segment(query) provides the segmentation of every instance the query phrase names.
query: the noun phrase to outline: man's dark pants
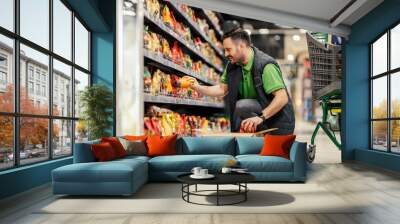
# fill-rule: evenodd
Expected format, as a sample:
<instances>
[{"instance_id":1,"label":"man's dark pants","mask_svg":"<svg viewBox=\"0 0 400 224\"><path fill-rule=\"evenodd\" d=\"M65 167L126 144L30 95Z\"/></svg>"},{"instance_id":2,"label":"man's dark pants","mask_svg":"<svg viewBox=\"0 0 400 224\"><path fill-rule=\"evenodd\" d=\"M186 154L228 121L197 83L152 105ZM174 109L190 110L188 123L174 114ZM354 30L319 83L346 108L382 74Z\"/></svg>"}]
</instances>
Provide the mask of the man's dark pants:
<instances>
[{"instance_id":1,"label":"man's dark pants","mask_svg":"<svg viewBox=\"0 0 400 224\"><path fill-rule=\"evenodd\" d=\"M258 116L261 114L263 109L259 103L256 99L241 99L236 102L236 107L233 115L234 117L233 131L238 132L239 132L241 122L246 119L249 118L253 117ZM268 134L277 135L286 135L293 134L294 129L294 125L293 124L293 128L288 128L290 129L277 127L279 129L271 132ZM264 123L265 124L261 124L257 127L257 131L265 130L267 129L274 128L276 127L269 127Z\"/></svg>"}]
</instances>

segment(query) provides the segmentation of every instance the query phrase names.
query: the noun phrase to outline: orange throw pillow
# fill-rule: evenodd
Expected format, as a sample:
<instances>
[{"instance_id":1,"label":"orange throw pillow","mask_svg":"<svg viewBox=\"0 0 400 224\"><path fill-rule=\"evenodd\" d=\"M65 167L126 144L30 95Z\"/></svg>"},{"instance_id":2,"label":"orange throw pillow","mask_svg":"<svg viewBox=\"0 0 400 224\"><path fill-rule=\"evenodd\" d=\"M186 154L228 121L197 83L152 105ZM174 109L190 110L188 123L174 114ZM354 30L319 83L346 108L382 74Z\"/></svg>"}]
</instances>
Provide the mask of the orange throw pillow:
<instances>
[{"instance_id":1,"label":"orange throw pillow","mask_svg":"<svg viewBox=\"0 0 400 224\"><path fill-rule=\"evenodd\" d=\"M176 153L176 143L177 135L172 135L174 136L148 136L146 142L147 142L148 152L148 156L155 157L153 156L170 155L175 155Z\"/></svg>"},{"instance_id":2,"label":"orange throw pillow","mask_svg":"<svg viewBox=\"0 0 400 224\"><path fill-rule=\"evenodd\" d=\"M115 154L117 157L118 158L125 157L126 155L126 151L123 146L118 139L119 138L113 137L103 137L101 140L101 142L106 142L110 143L110 144L114 150Z\"/></svg>"},{"instance_id":3,"label":"orange throw pillow","mask_svg":"<svg viewBox=\"0 0 400 224\"><path fill-rule=\"evenodd\" d=\"M134 141L140 141L138 140L142 141L146 141L147 137L146 135L138 136L129 135L125 135L123 138L127 139L125 140Z\"/></svg>"},{"instance_id":4,"label":"orange throw pillow","mask_svg":"<svg viewBox=\"0 0 400 224\"><path fill-rule=\"evenodd\" d=\"M264 138L264 142L263 147L260 153L260 155L265 156L278 156L283 157L289 159L290 157L290 149L294 141L295 141L296 135L265 135Z\"/></svg>"},{"instance_id":5,"label":"orange throw pillow","mask_svg":"<svg viewBox=\"0 0 400 224\"><path fill-rule=\"evenodd\" d=\"M103 162L104 161L109 161L117 158L117 157L113 148L111 144L107 142L103 142L98 144L93 144L91 145L91 149L97 161Z\"/></svg>"}]
</instances>

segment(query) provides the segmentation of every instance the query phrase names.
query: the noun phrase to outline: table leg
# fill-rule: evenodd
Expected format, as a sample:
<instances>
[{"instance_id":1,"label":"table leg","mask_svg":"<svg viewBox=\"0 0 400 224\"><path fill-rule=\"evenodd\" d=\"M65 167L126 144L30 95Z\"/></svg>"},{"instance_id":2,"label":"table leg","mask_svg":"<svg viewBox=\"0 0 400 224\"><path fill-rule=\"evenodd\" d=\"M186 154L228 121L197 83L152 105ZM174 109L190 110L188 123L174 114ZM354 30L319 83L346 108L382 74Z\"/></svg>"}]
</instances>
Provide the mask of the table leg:
<instances>
[{"instance_id":1,"label":"table leg","mask_svg":"<svg viewBox=\"0 0 400 224\"><path fill-rule=\"evenodd\" d=\"M247 201L247 191L248 193L247 185L247 181L245 184L245 201Z\"/></svg>"},{"instance_id":2,"label":"table leg","mask_svg":"<svg viewBox=\"0 0 400 224\"><path fill-rule=\"evenodd\" d=\"M219 206L219 184L217 184L217 206Z\"/></svg>"}]
</instances>

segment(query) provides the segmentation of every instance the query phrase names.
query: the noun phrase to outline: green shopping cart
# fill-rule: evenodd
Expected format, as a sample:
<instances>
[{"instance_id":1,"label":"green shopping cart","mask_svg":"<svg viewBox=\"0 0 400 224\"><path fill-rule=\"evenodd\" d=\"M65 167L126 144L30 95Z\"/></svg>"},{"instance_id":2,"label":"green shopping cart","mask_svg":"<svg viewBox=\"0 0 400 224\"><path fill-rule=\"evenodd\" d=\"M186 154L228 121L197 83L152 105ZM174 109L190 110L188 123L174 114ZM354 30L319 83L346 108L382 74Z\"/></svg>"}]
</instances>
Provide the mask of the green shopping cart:
<instances>
[{"instance_id":1,"label":"green shopping cart","mask_svg":"<svg viewBox=\"0 0 400 224\"><path fill-rule=\"evenodd\" d=\"M322 110L322 119L317 124L313 132L310 143L307 149L307 159L309 163L313 162L315 158L316 148L315 140L319 129L322 129L336 147L340 150L341 148L341 144L337 137L338 132L340 136L341 108L341 76L342 72L341 65L341 46L334 45L320 42L311 34L307 33L307 42L309 51L311 66L311 73L313 97L314 100L318 100Z\"/></svg>"}]
</instances>

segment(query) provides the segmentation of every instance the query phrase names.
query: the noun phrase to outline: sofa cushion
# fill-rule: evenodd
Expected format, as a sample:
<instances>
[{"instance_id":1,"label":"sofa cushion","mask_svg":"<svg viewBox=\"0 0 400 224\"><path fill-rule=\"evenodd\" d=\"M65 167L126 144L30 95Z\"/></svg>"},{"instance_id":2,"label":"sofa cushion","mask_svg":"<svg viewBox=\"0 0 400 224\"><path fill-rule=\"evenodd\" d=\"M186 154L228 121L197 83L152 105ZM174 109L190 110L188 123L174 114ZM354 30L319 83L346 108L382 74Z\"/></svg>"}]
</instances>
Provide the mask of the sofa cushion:
<instances>
[{"instance_id":1,"label":"sofa cushion","mask_svg":"<svg viewBox=\"0 0 400 224\"><path fill-rule=\"evenodd\" d=\"M192 167L202 167L208 169L213 172L219 171L227 162L227 161L231 159L236 159L230 155L219 155L213 154L211 155L184 155L164 156L154 157L149 160L149 170L154 172L155 171L160 171L167 172L171 171L178 172L191 172Z\"/></svg>"},{"instance_id":2,"label":"sofa cushion","mask_svg":"<svg viewBox=\"0 0 400 224\"><path fill-rule=\"evenodd\" d=\"M148 169L144 169L145 166L147 166L146 162L138 159L134 159L126 160L117 160L106 162L79 163L67 165L56 169L52 171L53 177L53 181L64 182L127 182L132 181L132 177L134 172L142 172ZM147 174L142 174L147 176Z\"/></svg>"},{"instance_id":3,"label":"sofa cushion","mask_svg":"<svg viewBox=\"0 0 400 224\"><path fill-rule=\"evenodd\" d=\"M262 137L237 137L236 140L237 146L236 151L236 155L253 154L259 154L263 146L264 142L264 138Z\"/></svg>"},{"instance_id":4,"label":"sofa cushion","mask_svg":"<svg viewBox=\"0 0 400 224\"><path fill-rule=\"evenodd\" d=\"M218 154L235 155L235 142L233 137L182 137L181 139L180 146L178 150L177 154L193 155L206 154Z\"/></svg>"},{"instance_id":5,"label":"sofa cushion","mask_svg":"<svg viewBox=\"0 0 400 224\"><path fill-rule=\"evenodd\" d=\"M109 142L104 142L97 144L93 144L91 145L91 149L96 159L96 161L100 161L101 162L113 160L117 158L118 158L115 151L112 146Z\"/></svg>"},{"instance_id":6,"label":"sofa cushion","mask_svg":"<svg viewBox=\"0 0 400 224\"><path fill-rule=\"evenodd\" d=\"M174 135L170 136L148 136L146 141L148 150L148 156L154 157L155 156L171 155L175 155L176 153L176 145L177 135Z\"/></svg>"},{"instance_id":7,"label":"sofa cushion","mask_svg":"<svg viewBox=\"0 0 400 224\"><path fill-rule=\"evenodd\" d=\"M101 138L102 143L103 142L107 142L111 145L114 150L115 154L117 158L121 158L126 156L126 152L123 146L117 137L105 137Z\"/></svg>"},{"instance_id":8,"label":"sofa cushion","mask_svg":"<svg viewBox=\"0 0 400 224\"><path fill-rule=\"evenodd\" d=\"M141 140L128 140L124 138L120 137L119 139L124 148L126 152L126 155L138 155L143 156L147 155L147 151L146 142Z\"/></svg>"},{"instance_id":9,"label":"sofa cushion","mask_svg":"<svg viewBox=\"0 0 400 224\"><path fill-rule=\"evenodd\" d=\"M132 135L127 135L123 136L123 138L131 141L135 141L139 140L142 141L146 141L147 137L147 135L136 136Z\"/></svg>"},{"instance_id":10,"label":"sofa cushion","mask_svg":"<svg viewBox=\"0 0 400 224\"><path fill-rule=\"evenodd\" d=\"M293 170L293 163L289 160L282 157L272 156L249 155L239 155L235 157L238 161L241 168L247 168L249 172L292 172Z\"/></svg>"},{"instance_id":11,"label":"sofa cushion","mask_svg":"<svg viewBox=\"0 0 400 224\"><path fill-rule=\"evenodd\" d=\"M265 156L278 156L290 159L289 155L290 153L290 149L294 141L295 141L296 135L270 135L266 134L264 138L264 144L262 149L260 153L260 155Z\"/></svg>"}]
</instances>

